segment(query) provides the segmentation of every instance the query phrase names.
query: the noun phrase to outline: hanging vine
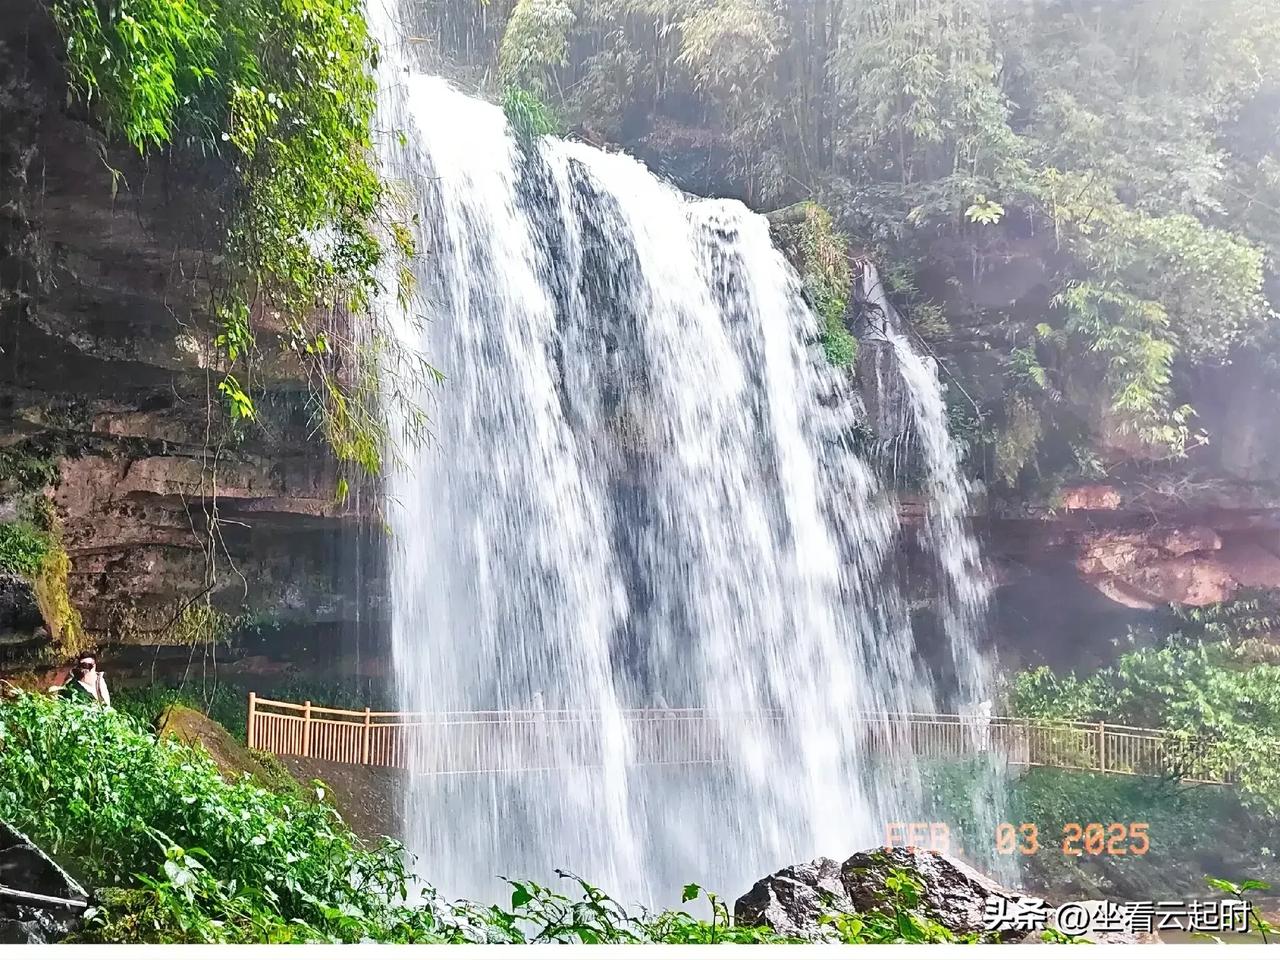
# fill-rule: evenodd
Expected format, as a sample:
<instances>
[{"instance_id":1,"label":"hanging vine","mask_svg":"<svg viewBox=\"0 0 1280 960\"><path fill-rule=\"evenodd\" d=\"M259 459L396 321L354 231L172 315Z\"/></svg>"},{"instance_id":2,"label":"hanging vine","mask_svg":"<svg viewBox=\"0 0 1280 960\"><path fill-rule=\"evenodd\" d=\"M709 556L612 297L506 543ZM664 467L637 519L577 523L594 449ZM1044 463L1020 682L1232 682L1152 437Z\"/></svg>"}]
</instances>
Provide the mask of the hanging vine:
<instances>
[{"instance_id":1,"label":"hanging vine","mask_svg":"<svg viewBox=\"0 0 1280 960\"><path fill-rule=\"evenodd\" d=\"M306 369L312 405L342 471L338 495L345 491L351 467L372 476L381 472L388 438L365 351L379 349L377 329L356 329L350 318L368 315L388 255L409 260L415 253L411 232L393 222L391 198L372 161L371 127L376 95L376 50L357 0L54 0L52 10L65 39L71 89L88 103L109 136L122 137L143 155L179 150L225 169L220 214L224 234L212 287L220 370L215 390L234 426L256 419L253 372L259 350L254 330L263 319L285 332L280 341ZM398 271L399 294L406 297L412 274Z\"/></svg>"}]
</instances>

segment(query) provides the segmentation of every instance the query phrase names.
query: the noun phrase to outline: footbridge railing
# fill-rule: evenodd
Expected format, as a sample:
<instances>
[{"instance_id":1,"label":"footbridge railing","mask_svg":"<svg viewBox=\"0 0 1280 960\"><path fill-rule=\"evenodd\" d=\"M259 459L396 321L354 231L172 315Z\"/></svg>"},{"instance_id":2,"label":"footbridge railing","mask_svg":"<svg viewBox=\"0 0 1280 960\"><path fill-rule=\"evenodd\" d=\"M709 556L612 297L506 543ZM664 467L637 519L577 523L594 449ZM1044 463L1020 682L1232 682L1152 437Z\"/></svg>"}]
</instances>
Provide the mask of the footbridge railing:
<instances>
[{"instance_id":1,"label":"footbridge railing","mask_svg":"<svg viewBox=\"0 0 1280 960\"><path fill-rule=\"evenodd\" d=\"M727 713L696 709L640 709L609 713L563 710L514 710L456 713L357 711L264 699L248 694L248 746L278 755L404 769L420 775L480 774L596 767L618 762L633 766L719 764L731 760L737 743L760 742L784 748L794 730L786 715L772 711ZM869 755L908 755L923 759L950 759L989 754L1011 764L1149 777L1175 777L1191 783L1233 783L1234 771L1214 753L1212 740L1173 732L1103 723L919 713L864 713L842 718L851 747Z\"/></svg>"}]
</instances>

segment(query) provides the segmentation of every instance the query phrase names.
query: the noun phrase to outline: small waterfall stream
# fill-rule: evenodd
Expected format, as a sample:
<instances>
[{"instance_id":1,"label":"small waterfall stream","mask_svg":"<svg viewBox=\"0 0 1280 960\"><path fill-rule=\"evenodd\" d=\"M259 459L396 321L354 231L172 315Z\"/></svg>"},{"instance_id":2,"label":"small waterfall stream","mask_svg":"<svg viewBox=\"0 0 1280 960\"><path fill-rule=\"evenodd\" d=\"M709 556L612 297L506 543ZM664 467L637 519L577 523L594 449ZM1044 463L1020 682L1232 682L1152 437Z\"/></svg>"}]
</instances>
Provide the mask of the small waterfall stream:
<instances>
[{"instance_id":1,"label":"small waterfall stream","mask_svg":"<svg viewBox=\"0 0 1280 960\"><path fill-rule=\"evenodd\" d=\"M938 572L938 615L951 649L959 705L979 705L993 685L985 659L980 655L979 634L986 619L990 589L983 572L977 544L967 529L966 517L972 491L962 470L960 453L948 429L946 409L935 362L922 356L910 343L903 321L890 301L875 266L864 262L859 282L863 301L875 305L884 321L883 334L891 345L895 373L901 382L908 410L897 411L905 429L909 430L923 468L922 490L928 505L922 540L926 549L936 561Z\"/></svg>"},{"instance_id":2,"label":"small waterfall stream","mask_svg":"<svg viewBox=\"0 0 1280 960\"><path fill-rule=\"evenodd\" d=\"M599 762L583 769L410 777L406 800L409 844L422 874L448 896L502 897L501 875L548 879L555 868L569 869L625 899L671 904L691 880L733 896L767 871L818 855L836 856L883 842L885 822L919 810L918 781L909 762L876 776L857 721L858 713L935 709L935 695L920 664L889 555L898 532L894 502L847 442L860 411L842 376L825 364L798 279L770 242L767 222L738 203L687 198L627 156L550 138L521 146L498 107L464 96L440 79L400 70L390 56L383 114L385 165L411 196L422 256L418 276L426 318L400 314L399 337L445 372L446 384L421 399L431 413L434 439L388 477L395 669L402 708L426 712L568 708L598 717ZM902 366L931 463L929 532L949 585L946 619L965 693L982 691L983 673L975 645L977 556L963 526L965 491L945 429L937 380L903 341ZM637 766L623 709L702 708L718 716L726 762L699 766ZM740 718L771 710L783 719L763 727Z\"/></svg>"}]
</instances>

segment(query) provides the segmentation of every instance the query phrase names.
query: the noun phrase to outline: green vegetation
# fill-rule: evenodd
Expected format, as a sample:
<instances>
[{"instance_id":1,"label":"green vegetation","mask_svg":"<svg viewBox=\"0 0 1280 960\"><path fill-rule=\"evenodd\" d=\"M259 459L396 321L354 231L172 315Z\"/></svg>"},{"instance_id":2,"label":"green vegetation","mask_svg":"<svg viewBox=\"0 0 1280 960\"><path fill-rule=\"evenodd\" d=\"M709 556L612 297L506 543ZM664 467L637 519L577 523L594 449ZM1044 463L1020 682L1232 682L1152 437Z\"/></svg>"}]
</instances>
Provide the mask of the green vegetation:
<instances>
[{"instance_id":1,"label":"green vegetation","mask_svg":"<svg viewBox=\"0 0 1280 960\"><path fill-rule=\"evenodd\" d=\"M51 546L48 535L26 522L18 521L9 523L0 524L0 572L14 573L30 577L36 576L42 568Z\"/></svg>"},{"instance_id":2,"label":"green vegetation","mask_svg":"<svg viewBox=\"0 0 1280 960\"><path fill-rule=\"evenodd\" d=\"M679 911L632 913L580 878L561 873L576 889L573 897L527 881L513 881L510 908L444 903L428 891L420 906L405 901L412 881L401 849L390 840L370 849L360 843L325 802L320 784L311 797L300 798L294 785L277 794L249 778L227 781L206 753L175 738L157 739L142 723L122 712L21 692L0 702L0 816L30 835L100 894L80 939L96 942L230 943L291 942L440 942L669 943L788 942L768 930L732 926L725 903L694 885L684 888L684 901L706 900L710 921ZM882 908L861 915L829 917L825 935L842 942L943 942L957 938L918 912L920 880L901 870L890 876Z\"/></svg>"},{"instance_id":3,"label":"green vegetation","mask_svg":"<svg viewBox=\"0 0 1280 960\"><path fill-rule=\"evenodd\" d=\"M1215 770L1235 771L1242 794L1262 808L1274 813L1280 810L1280 665L1243 663L1229 643L1204 643L1175 635L1160 645L1126 652L1114 664L1088 676L1058 675L1044 666L1016 675L1009 685L1010 712L1019 716L1085 720L1097 720L1174 731L1190 738L1207 737L1212 741L1206 759Z\"/></svg>"},{"instance_id":4,"label":"green vegetation","mask_svg":"<svg viewBox=\"0 0 1280 960\"><path fill-rule=\"evenodd\" d=\"M55 535L40 572L34 583L36 598L55 645L64 654L73 654L83 649L87 639L79 613L71 602L68 581L71 567L68 555Z\"/></svg>"},{"instance_id":5,"label":"green vegetation","mask_svg":"<svg viewBox=\"0 0 1280 960\"><path fill-rule=\"evenodd\" d=\"M392 932L404 923L425 934L416 915L395 904L408 882L398 849L391 843L366 851L325 805L283 798L249 782L226 783L206 755L171 739L159 740L126 715L35 695L20 695L0 705L0 815L37 840L92 885L137 887L122 908L108 906L86 933L89 939L201 942L273 942L303 939L397 938Z\"/></svg>"},{"instance_id":6,"label":"green vegetation","mask_svg":"<svg viewBox=\"0 0 1280 960\"><path fill-rule=\"evenodd\" d=\"M973 797L985 782L980 761L927 764L922 772L927 819L948 824L952 849L963 847L966 859L994 868L999 862L1021 866L1024 883L1062 895L1140 899L1199 895L1205 871L1224 871L1236 876L1260 876L1280 880L1280 844L1275 843L1274 818L1245 804L1231 788L1214 786L1189 787L1176 782L1044 768L1028 770L1011 780L990 802L996 817L1015 826L1036 825L1036 850L1028 855L1024 832L1015 834L1023 852L997 848L996 824L975 819ZM1141 856L1089 855L1078 842L1081 856L1065 856L1061 847L1069 824L1146 824L1148 850Z\"/></svg>"},{"instance_id":7,"label":"green vegetation","mask_svg":"<svg viewBox=\"0 0 1280 960\"><path fill-rule=\"evenodd\" d=\"M1265 294L1275 295L1280 249L1280 143L1273 123L1280 75L1280 0L1143 0L1095 5L967 0L868 0L858 3L763 0L520 0L503 8L445 0L427 14L444 48L507 82L536 91L571 120L608 139L635 144L661 124L697 129L714 165L761 210L813 198L832 212L836 226L904 275L889 288L923 333L944 301L959 348L983 360L964 373L999 446L973 462L993 465L988 478L1002 484L1075 469L1074 447L1089 447L1114 460L1173 458L1206 440L1191 406L1191 371L1251 355L1275 355L1277 325ZM994 290L984 303L968 297L990 274ZM828 353L843 361L846 344L831 341Z\"/></svg>"},{"instance_id":8,"label":"green vegetation","mask_svg":"<svg viewBox=\"0 0 1280 960\"><path fill-rule=\"evenodd\" d=\"M0 573L16 574L30 581L33 592L55 648L62 654L74 653L83 647L85 637L79 614L70 601L68 582L70 560L61 542L60 531L50 502L41 496L29 502L26 512L31 518L0 524Z\"/></svg>"},{"instance_id":9,"label":"green vegetation","mask_svg":"<svg viewBox=\"0 0 1280 960\"><path fill-rule=\"evenodd\" d=\"M11 446L0 448L0 484L7 486L12 485L20 491L32 495L37 495L47 486L55 485L59 480L58 460L46 451L35 449L29 443L19 443Z\"/></svg>"},{"instance_id":10,"label":"green vegetation","mask_svg":"<svg viewBox=\"0 0 1280 960\"><path fill-rule=\"evenodd\" d=\"M242 741L246 739L248 687L241 681L219 680L214 677L188 680L174 685L154 684L138 687L122 687L113 691L113 705L118 711L129 714L148 727L170 706L188 707L206 714ZM255 683L255 691L260 697L298 703L310 700L319 705L358 710L368 706L375 710L395 708L370 681L331 682L299 675L282 677L268 684Z\"/></svg>"},{"instance_id":11,"label":"green vegetation","mask_svg":"<svg viewBox=\"0 0 1280 960\"><path fill-rule=\"evenodd\" d=\"M255 318L271 315L283 321L282 346L294 353L309 374L312 398L326 438L341 462L377 474L386 433L376 410L376 394L363 370L338 369L355 352L346 317L364 314L378 290L378 268L389 250L408 259L415 253L408 231L378 228L391 218L389 194L371 164L370 127L376 91L372 70L377 53L356 0L190 0L179 5L162 0L53 0L53 14L65 38L72 90L91 105L105 130L148 156L170 150L220 171L217 216L224 234L218 251L221 274L211 278L223 372L217 390L234 425L254 419Z\"/></svg>"},{"instance_id":12,"label":"green vegetation","mask_svg":"<svg viewBox=\"0 0 1280 960\"><path fill-rule=\"evenodd\" d=\"M516 137L521 143L528 145L541 136L554 135L562 132L560 123L552 111L536 94L518 87L508 87L504 94L503 107L509 124Z\"/></svg>"},{"instance_id":13,"label":"green vegetation","mask_svg":"<svg viewBox=\"0 0 1280 960\"><path fill-rule=\"evenodd\" d=\"M799 267L806 297L822 323L820 337L827 360L834 366L851 367L856 360L858 343L846 325L845 318L854 283L850 260L848 239L835 228L831 214L817 203L804 202L772 215L774 235L780 246Z\"/></svg>"}]
</instances>

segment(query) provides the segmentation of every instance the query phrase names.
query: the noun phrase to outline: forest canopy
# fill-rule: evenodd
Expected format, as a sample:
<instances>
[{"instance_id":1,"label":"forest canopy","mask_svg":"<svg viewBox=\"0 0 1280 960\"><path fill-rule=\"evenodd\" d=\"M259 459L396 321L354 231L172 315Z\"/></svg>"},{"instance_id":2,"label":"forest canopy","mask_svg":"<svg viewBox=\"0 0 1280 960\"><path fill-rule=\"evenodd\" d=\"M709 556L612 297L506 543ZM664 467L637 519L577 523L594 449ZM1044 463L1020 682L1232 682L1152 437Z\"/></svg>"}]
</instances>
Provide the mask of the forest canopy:
<instances>
[{"instance_id":1,"label":"forest canopy","mask_svg":"<svg viewBox=\"0 0 1280 960\"><path fill-rule=\"evenodd\" d=\"M934 319L943 303L955 339L977 340L996 362L981 393L982 440L994 451L994 477L1011 484L1043 454L1043 437L1059 436L1061 449L1091 444L1145 460L1175 458L1205 441L1187 390L1188 372L1274 352L1276 255L1280 234L1280 0L593 0L433 0L422 7L443 68L501 91L517 89L542 98L583 136L634 148L689 189L736 194L761 211L808 199L822 203L859 248L882 259L906 314ZM966 296L991 272L1030 265L1032 275L1001 299ZM701 179L688 173L694 156L702 157Z\"/></svg>"}]
</instances>

